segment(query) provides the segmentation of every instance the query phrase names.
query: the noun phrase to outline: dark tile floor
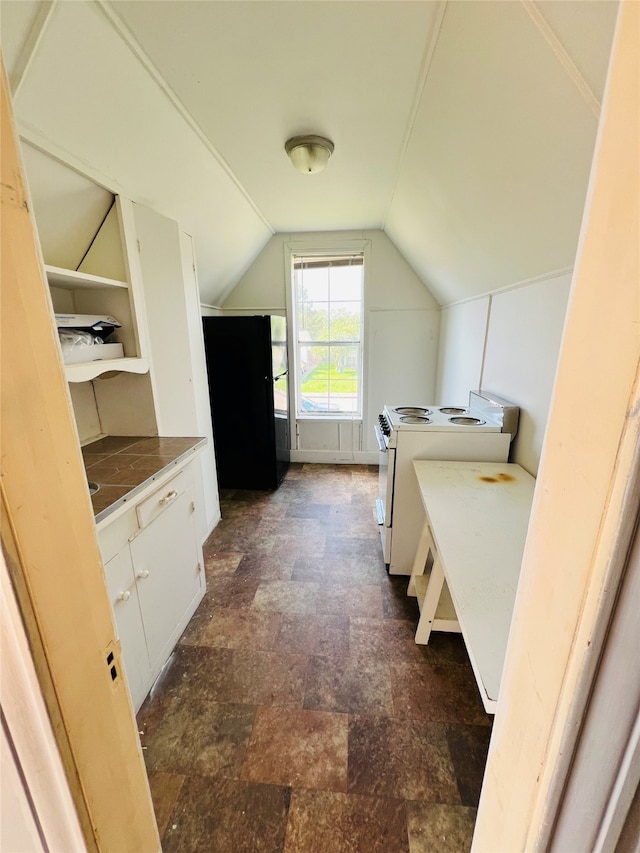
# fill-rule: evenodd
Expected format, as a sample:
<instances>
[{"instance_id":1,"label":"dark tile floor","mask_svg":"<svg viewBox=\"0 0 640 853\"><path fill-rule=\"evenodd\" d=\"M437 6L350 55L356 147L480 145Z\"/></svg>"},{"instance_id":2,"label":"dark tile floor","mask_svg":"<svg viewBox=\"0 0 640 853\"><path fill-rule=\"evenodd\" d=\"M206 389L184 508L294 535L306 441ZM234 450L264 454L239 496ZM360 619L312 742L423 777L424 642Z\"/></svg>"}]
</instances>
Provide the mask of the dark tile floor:
<instances>
[{"instance_id":1,"label":"dark tile floor","mask_svg":"<svg viewBox=\"0 0 640 853\"><path fill-rule=\"evenodd\" d=\"M434 634L428 647L416 645L413 638L418 615L415 599L406 597L407 578L386 575L374 513L378 469L364 466L304 465L293 465L277 492L226 492L221 496L222 520L205 545L208 592L137 718L164 850L196 853L431 853L469 850L493 718L484 712L462 639L457 635Z\"/></svg>"}]
</instances>

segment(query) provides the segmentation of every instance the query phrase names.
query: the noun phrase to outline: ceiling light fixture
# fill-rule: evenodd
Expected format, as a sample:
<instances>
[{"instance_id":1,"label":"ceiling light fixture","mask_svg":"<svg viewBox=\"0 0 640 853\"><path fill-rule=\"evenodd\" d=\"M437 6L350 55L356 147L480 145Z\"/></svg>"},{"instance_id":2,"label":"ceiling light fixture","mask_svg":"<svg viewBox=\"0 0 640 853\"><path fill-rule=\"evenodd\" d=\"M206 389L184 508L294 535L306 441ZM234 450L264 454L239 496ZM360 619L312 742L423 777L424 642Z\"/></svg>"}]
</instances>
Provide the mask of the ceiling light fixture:
<instances>
[{"instance_id":1,"label":"ceiling light fixture","mask_svg":"<svg viewBox=\"0 0 640 853\"><path fill-rule=\"evenodd\" d=\"M292 137L285 144L285 149L294 166L299 172L308 174L319 172L324 169L334 149L334 144L329 140L320 136L312 135Z\"/></svg>"}]
</instances>

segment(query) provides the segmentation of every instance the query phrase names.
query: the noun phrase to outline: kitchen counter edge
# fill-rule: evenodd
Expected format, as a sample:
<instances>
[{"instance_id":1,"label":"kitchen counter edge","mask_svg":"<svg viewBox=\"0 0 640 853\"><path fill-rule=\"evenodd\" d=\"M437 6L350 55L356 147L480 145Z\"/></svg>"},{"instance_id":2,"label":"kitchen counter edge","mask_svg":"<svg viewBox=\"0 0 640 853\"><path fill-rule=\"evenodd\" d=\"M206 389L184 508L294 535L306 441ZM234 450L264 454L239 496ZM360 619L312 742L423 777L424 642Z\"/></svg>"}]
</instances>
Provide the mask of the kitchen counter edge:
<instances>
[{"instance_id":1,"label":"kitchen counter edge","mask_svg":"<svg viewBox=\"0 0 640 853\"><path fill-rule=\"evenodd\" d=\"M128 505L155 484L166 477L169 472L181 466L184 462L197 455L207 443L207 438L195 438L193 446L184 451L160 468L156 472L134 487L124 495L117 499L113 503L96 513L94 517L97 526L102 528L107 519L112 520L119 509Z\"/></svg>"}]
</instances>

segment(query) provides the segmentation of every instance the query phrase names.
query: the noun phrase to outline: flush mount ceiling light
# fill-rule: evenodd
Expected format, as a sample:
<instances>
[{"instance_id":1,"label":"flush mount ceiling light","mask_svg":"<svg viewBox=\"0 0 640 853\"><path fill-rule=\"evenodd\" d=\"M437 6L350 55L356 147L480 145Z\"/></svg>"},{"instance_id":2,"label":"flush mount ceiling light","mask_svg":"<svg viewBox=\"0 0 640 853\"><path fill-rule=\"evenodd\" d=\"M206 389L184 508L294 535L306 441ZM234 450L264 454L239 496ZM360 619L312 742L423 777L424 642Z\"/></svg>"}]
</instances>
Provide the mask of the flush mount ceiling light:
<instances>
[{"instance_id":1,"label":"flush mount ceiling light","mask_svg":"<svg viewBox=\"0 0 640 853\"><path fill-rule=\"evenodd\" d=\"M314 135L292 137L285 144L285 149L294 166L299 172L308 174L318 172L324 169L334 149L334 144L328 139Z\"/></svg>"}]
</instances>

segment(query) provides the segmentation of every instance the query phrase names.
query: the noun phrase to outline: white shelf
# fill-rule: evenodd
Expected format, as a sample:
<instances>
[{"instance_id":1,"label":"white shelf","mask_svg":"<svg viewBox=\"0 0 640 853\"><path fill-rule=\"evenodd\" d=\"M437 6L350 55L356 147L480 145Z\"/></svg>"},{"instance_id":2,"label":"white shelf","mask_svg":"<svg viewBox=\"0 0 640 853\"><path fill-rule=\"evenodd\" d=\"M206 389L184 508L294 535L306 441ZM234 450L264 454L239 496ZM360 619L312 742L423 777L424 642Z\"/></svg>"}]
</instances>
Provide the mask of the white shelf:
<instances>
[{"instance_id":1,"label":"white shelf","mask_svg":"<svg viewBox=\"0 0 640 853\"><path fill-rule=\"evenodd\" d=\"M111 359L65 365L65 373L68 382L82 382L89 381L107 372L118 371L140 374L149 372L149 363L147 359L143 358L126 358Z\"/></svg>"},{"instance_id":2,"label":"white shelf","mask_svg":"<svg viewBox=\"0 0 640 853\"><path fill-rule=\"evenodd\" d=\"M50 286L60 287L70 289L75 289L84 288L88 289L109 288L119 288L128 289L129 286L127 282L56 267L45 265L45 271Z\"/></svg>"}]
</instances>

